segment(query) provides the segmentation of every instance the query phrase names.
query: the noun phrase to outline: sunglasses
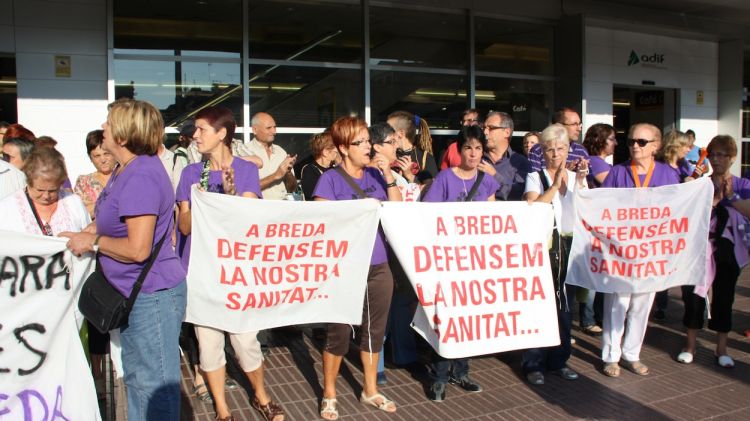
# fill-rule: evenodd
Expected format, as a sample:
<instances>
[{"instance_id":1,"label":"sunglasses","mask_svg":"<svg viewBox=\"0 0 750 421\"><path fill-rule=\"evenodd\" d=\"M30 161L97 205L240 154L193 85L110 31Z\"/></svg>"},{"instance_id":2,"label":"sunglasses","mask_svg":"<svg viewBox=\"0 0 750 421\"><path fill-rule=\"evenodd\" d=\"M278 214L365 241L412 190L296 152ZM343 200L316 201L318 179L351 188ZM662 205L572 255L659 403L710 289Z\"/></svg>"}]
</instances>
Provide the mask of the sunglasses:
<instances>
[{"instance_id":1,"label":"sunglasses","mask_svg":"<svg viewBox=\"0 0 750 421\"><path fill-rule=\"evenodd\" d=\"M2 160L7 161L5 162L10 162L10 155L6 153L2 153Z\"/></svg>"},{"instance_id":2,"label":"sunglasses","mask_svg":"<svg viewBox=\"0 0 750 421\"><path fill-rule=\"evenodd\" d=\"M654 142L654 140L640 139L636 139L628 138L627 141L627 145L633 147L636 143L642 148L648 145L649 143Z\"/></svg>"}]
</instances>

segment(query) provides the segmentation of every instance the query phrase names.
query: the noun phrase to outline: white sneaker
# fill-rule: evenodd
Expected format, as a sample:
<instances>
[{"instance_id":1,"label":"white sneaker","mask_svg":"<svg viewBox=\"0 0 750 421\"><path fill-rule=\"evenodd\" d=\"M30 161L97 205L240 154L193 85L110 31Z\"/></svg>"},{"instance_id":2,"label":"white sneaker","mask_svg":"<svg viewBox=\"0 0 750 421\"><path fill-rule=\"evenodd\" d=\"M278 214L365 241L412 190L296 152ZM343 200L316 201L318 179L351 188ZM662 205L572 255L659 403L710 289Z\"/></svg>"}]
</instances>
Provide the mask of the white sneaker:
<instances>
[{"instance_id":1,"label":"white sneaker","mask_svg":"<svg viewBox=\"0 0 750 421\"><path fill-rule=\"evenodd\" d=\"M681 363L688 364L692 363L693 359L693 354L687 351L683 351L679 353L677 357L677 361Z\"/></svg>"}]
</instances>

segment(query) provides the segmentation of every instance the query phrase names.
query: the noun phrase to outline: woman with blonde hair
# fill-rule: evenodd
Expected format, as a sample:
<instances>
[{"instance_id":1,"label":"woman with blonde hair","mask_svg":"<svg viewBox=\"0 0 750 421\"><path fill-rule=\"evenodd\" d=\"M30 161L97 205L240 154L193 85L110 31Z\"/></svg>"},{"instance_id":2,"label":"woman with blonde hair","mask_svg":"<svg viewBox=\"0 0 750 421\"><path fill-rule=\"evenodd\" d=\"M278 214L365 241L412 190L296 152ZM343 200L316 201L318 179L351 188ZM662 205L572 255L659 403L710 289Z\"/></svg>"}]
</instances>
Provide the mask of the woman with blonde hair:
<instances>
[{"instance_id":1,"label":"woman with blonde hair","mask_svg":"<svg viewBox=\"0 0 750 421\"><path fill-rule=\"evenodd\" d=\"M669 165L677 174L680 180L684 181L688 181L692 180L690 167L685 158L693 147L691 139L685 133L675 130L668 132L663 140L661 148L656 152L656 159Z\"/></svg>"},{"instance_id":2,"label":"woman with blonde hair","mask_svg":"<svg viewBox=\"0 0 750 421\"><path fill-rule=\"evenodd\" d=\"M95 222L80 233L61 233L69 239L68 248L76 255L94 251L106 280L125 297L130 297L137 280L150 260L154 260L137 294L126 325L120 329L124 378L127 387L129 420L177 420L180 416L180 383L181 377L178 339L186 305L186 274L173 248L162 243L173 232L175 195L172 184L160 160L156 154L164 135L164 126L161 114L153 105L143 101L120 100L110 104L108 117L103 126L103 149L109 151L118 163L99 198L95 210Z\"/></svg>"}]
</instances>

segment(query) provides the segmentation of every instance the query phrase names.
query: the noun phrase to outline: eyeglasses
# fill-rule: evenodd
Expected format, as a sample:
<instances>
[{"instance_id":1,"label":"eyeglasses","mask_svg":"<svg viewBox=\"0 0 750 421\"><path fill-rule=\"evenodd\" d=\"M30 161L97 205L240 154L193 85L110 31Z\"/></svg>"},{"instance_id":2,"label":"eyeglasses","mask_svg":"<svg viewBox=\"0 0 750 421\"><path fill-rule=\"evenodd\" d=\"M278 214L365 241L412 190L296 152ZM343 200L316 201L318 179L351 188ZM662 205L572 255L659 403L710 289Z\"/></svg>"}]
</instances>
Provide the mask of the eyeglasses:
<instances>
[{"instance_id":1,"label":"eyeglasses","mask_svg":"<svg viewBox=\"0 0 750 421\"><path fill-rule=\"evenodd\" d=\"M561 123L565 126L582 126L582 122L574 122L572 123Z\"/></svg>"},{"instance_id":2,"label":"eyeglasses","mask_svg":"<svg viewBox=\"0 0 750 421\"><path fill-rule=\"evenodd\" d=\"M350 145L351 146L361 147L363 144L370 145L370 139L362 139L364 140L359 140L351 142Z\"/></svg>"},{"instance_id":3,"label":"eyeglasses","mask_svg":"<svg viewBox=\"0 0 750 421\"><path fill-rule=\"evenodd\" d=\"M636 143L642 148L646 146L650 143L654 142L654 140L640 139L636 139L628 138L627 141L627 145L631 147Z\"/></svg>"},{"instance_id":4,"label":"eyeglasses","mask_svg":"<svg viewBox=\"0 0 750 421\"><path fill-rule=\"evenodd\" d=\"M719 153L716 152L709 154L709 158L720 159L732 158L732 155L723 153Z\"/></svg>"},{"instance_id":5,"label":"eyeglasses","mask_svg":"<svg viewBox=\"0 0 750 421\"><path fill-rule=\"evenodd\" d=\"M461 121L463 125L473 125L479 123L479 120L477 119L464 119Z\"/></svg>"},{"instance_id":6,"label":"eyeglasses","mask_svg":"<svg viewBox=\"0 0 750 421\"><path fill-rule=\"evenodd\" d=\"M394 146L398 145L397 144L397 141L393 140L385 140L381 143L386 144L388 144Z\"/></svg>"},{"instance_id":7,"label":"eyeglasses","mask_svg":"<svg viewBox=\"0 0 750 421\"><path fill-rule=\"evenodd\" d=\"M485 125L484 124L484 128L490 131L496 130L499 129L507 129L510 127L503 126Z\"/></svg>"},{"instance_id":8,"label":"eyeglasses","mask_svg":"<svg viewBox=\"0 0 750 421\"><path fill-rule=\"evenodd\" d=\"M10 158L11 158L9 154L3 152L2 155L2 160L7 161L5 162L10 162Z\"/></svg>"}]
</instances>

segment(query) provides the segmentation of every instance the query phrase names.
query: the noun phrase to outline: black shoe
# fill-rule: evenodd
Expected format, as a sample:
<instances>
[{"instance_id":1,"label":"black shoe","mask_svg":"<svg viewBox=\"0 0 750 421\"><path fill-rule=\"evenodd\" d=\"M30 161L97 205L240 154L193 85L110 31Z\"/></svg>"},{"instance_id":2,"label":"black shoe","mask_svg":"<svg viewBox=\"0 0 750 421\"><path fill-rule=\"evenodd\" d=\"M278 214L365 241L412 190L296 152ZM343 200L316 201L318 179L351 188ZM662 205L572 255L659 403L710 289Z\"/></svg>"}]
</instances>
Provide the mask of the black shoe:
<instances>
[{"instance_id":1,"label":"black shoe","mask_svg":"<svg viewBox=\"0 0 750 421\"><path fill-rule=\"evenodd\" d=\"M262 356L265 358L267 358L271 353L270 347L269 346L265 344L261 344L261 348Z\"/></svg>"},{"instance_id":2,"label":"black shoe","mask_svg":"<svg viewBox=\"0 0 750 421\"><path fill-rule=\"evenodd\" d=\"M568 367L564 367L560 369L553 372L553 373L558 375L567 380L575 380L579 377L578 373Z\"/></svg>"},{"instance_id":3,"label":"black shoe","mask_svg":"<svg viewBox=\"0 0 750 421\"><path fill-rule=\"evenodd\" d=\"M653 319L657 321L664 321L666 318L665 311L661 309L656 309L658 310L655 310L653 315Z\"/></svg>"},{"instance_id":4,"label":"black shoe","mask_svg":"<svg viewBox=\"0 0 750 421\"><path fill-rule=\"evenodd\" d=\"M457 385L466 391L471 392L480 392L484 389L477 383L470 379L468 375L457 379L453 377L450 378L450 383Z\"/></svg>"},{"instance_id":5,"label":"black shoe","mask_svg":"<svg viewBox=\"0 0 750 421\"><path fill-rule=\"evenodd\" d=\"M377 385L380 386L386 385L388 382L385 372L380 372L378 373L377 374Z\"/></svg>"},{"instance_id":6,"label":"black shoe","mask_svg":"<svg viewBox=\"0 0 750 421\"><path fill-rule=\"evenodd\" d=\"M544 375L541 371L533 371L526 374L526 378L529 383L533 385L543 385L545 384L545 380Z\"/></svg>"},{"instance_id":7,"label":"black shoe","mask_svg":"<svg viewBox=\"0 0 750 421\"><path fill-rule=\"evenodd\" d=\"M446 384L441 382L433 383L428 392L428 398L435 402L442 402L445 398L445 388Z\"/></svg>"}]
</instances>

